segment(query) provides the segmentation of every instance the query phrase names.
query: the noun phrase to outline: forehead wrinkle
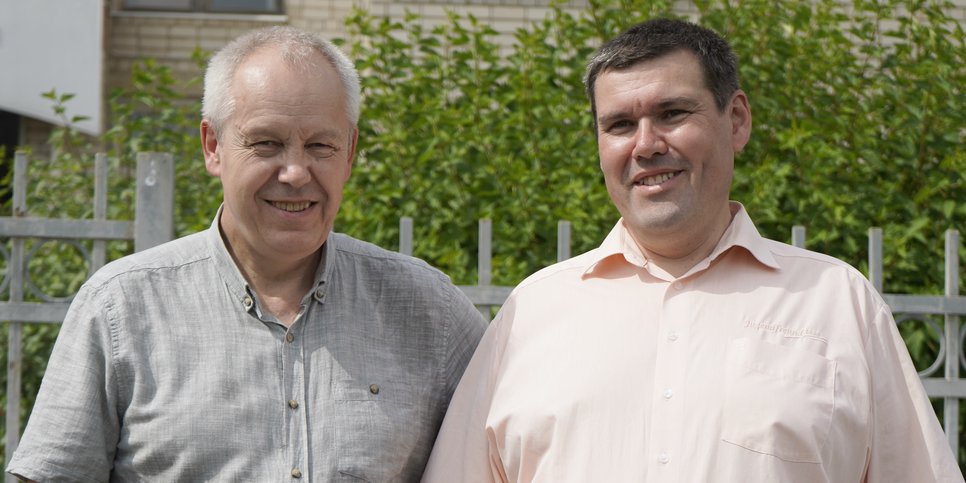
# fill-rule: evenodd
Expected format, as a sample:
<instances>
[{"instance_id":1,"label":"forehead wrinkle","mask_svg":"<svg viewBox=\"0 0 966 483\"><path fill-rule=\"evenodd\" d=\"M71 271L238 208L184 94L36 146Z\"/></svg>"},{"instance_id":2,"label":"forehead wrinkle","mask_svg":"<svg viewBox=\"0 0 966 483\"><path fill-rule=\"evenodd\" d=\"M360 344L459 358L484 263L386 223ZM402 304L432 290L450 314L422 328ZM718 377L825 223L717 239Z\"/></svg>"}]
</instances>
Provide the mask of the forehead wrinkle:
<instances>
[{"instance_id":1,"label":"forehead wrinkle","mask_svg":"<svg viewBox=\"0 0 966 483\"><path fill-rule=\"evenodd\" d=\"M660 100L655 106L660 109L665 109L673 107L688 107L692 108L701 106L701 101L689 96L676 96L674 97Z\"/></svg>"}]
</instances>

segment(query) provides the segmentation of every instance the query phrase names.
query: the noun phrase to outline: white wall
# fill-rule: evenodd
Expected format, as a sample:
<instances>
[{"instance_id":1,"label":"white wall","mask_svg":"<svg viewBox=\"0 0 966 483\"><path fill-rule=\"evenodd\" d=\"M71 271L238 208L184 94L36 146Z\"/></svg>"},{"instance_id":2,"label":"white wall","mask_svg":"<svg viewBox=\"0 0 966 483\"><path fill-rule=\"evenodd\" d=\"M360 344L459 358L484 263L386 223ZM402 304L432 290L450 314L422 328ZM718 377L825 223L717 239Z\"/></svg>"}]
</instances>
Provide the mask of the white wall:
<instances>
[{"instance_id":1,"label":"white wall","mask_svg":"<svg viewBox=\"0 0 966 483\"><path fill-rule=\"evenodd\" d=\"M0 0L0 109L58 124L51 101L41 97L41 93L54 88L59 93L71 93L77 95L67 103L67 116L79 115L90 116L89 120L76 124L77 129L90 134L99 134L102 128L102 118L104 30L104 6L101 0Z\"/></svg>"}]
</instances>

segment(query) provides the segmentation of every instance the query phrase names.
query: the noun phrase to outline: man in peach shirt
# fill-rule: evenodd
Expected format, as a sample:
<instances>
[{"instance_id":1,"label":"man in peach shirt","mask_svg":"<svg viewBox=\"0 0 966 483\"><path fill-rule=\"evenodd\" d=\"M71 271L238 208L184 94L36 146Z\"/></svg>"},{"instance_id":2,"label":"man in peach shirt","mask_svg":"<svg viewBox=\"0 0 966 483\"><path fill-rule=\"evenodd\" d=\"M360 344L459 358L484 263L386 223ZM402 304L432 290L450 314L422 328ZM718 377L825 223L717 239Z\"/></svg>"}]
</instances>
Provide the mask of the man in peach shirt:
<instances>
[{"instance_id":1,"label":"man in peach shirt","mask_svg":"<svg viewBox=\"0 0 966 483\"><path fill-rule=\"evenodd\" d=\"M487 331L452 400L423 480L430 482L506 481L515 482L900 482L964 481L898 332L889 308L859 272L836 259L762 238L741 204L729 200L735 154L747 144L753 123L747 95L738 86L737 61L726 41L712 31L684 21L660 19L638 25L604 45L590 62L586 78L606 186L622 217L598 249L537 272L517 287Z\"/></svg>"}]
</instances>

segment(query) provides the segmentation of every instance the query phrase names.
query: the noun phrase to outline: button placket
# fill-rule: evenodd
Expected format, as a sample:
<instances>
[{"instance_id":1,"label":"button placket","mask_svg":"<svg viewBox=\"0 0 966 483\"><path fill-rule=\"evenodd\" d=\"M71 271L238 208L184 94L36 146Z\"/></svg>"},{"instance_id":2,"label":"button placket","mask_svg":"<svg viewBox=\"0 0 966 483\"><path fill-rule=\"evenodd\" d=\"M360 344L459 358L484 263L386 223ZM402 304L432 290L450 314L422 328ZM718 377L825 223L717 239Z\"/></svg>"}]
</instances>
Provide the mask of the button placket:
<instances>
[{"instance_id":1,"label":"button placket","mask_svg":"<svg viewBox=\"0 0 966 483\"><path fill-rule=\"evenodd\" d=\"M302 410L302 403L305 399L304 392L305 368L304 363L303 344L297 339L296 334L300 337L305 334L301 329L303 323L297 320L285 332L280 346L283 356L284 403L287 407L288 434L287 457L292 469L290 474L292 478L299 479L303 476L302 469L308 460L307 449L307 411Z\"/></svg>"},{"instance_id":2,"label":"button placket","mask_svg":"<svg viewBox=\"0 0 966 483\"><path fill-rule=\"evenodd\" d=\"M654 373L651 412L652 423L650 443L653 452L649 456L654 463L655 481L677 481L681 470L680 465L672 464L672 455L681 448L683 432L687 425L683 406L688 393L684 384L684 379L689 362L688 345L687 343L693 305L688 287L692 286L687 282L678 280L669 282L665 287L664 298L659 316L661 321L660 330L664 335L665 341L657 344L657 356Z\"/></svg>"}]
</instances>

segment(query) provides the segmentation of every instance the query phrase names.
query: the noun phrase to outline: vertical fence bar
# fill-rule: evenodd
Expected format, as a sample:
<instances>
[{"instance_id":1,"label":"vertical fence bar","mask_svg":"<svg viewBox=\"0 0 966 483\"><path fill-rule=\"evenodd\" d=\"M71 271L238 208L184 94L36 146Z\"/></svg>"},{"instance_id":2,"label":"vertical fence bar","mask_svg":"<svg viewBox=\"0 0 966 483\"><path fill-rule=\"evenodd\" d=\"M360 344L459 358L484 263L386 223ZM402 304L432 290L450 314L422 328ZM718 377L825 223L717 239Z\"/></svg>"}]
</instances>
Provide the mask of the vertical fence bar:
<instances>
[{"instance_id":1,"label":"vertical fence bar","mask_svg":"<svg viewBox=\"0 0 966 483\"><path fill-rule=\"evenodd\" d=\"M950 311L945 316L944 324L946 344L945 377L946 381L954 383L960 379L960 355L961 347L959 335L960 329L959 316ZM959 233L955 230L946 230L945 239L945 297L955 297L959 295ZM954 397L946 397L944 401L944 430L954 455L959 455L958 439L959 435L959 399Z\"/></svg>"},{"instance_id":2,"label":"vertical fence bar","mask_svg":"<svg viewBox=\"0 0 966 483\"><path fill-rule=\"evenodd\" d=\"M868 277L873 286L880 294L883 293L883 285L884 281L883 270L883 233L881 228L873 227L868 230Z\"/></svg>"},{"instance_id":3,"label":"vertical fence bar","mask_svg":"<svg viewBox=\"0 0 966 483\"><path fill-rule=\"evenodd\" d=\"M569 221L562 220L558 221L557 234L557 261L559 262L567 260L571 257L571 225Z\"/></svg>"},{"instance_id":4,"label":"vertical fence bar","mask_svg":"<svg viewBox=\"0 0 966 483\"><path fill-rule=\"evenodd\" d=\"M399 245L399 253L406 255L411 256L413 252L413 221L411 217L401 217L400 220Z\"/></svg>"},{"instance_id":5,"label":"vertical fence bar","mask_svg":"<svg viewBox=\"0 0 966 483\"><path fill-rule=\"evenodd\" d=\"M798 225L792 226L792 245L801 248L805 248L806 244L806 230L804 226Z\"/></svg>"},{"instance_id":6,"label":"vertical fence bar","mask_svg":"<svg viewBox=\"0 0 966 483\"><path fill-rule=\"evenodd\" d=\"M492 277L492 222L488 219L480 219L478 227L478 286L487 286L491 285ZM491 309L489 305L477 307L488 321L490 318L490 313Z\"/></svg>"},{"instance_id":7,"label":"vertical fence bar","mask_svg":"<svg viewBox=\"0 0 966 483\"><path fill-rule=\"evenodd\" d=\"M97 153L95 156L95 177L94 200L93 212L95 220L106 220L107 216L107 198L108 186L107 182L108 170L108 162L107 155L103 153ZM89 277L106 263L106 242L103 240L94 240L89 270Z\"/></svg>"},{"instance_id":8,"label":"vertical fence bar","mask_svg":"<svg viewBox=\"0 0 966 483\"><path fill-rule=\"evenodd\" d=\"M7 402L5 424L6 433L5 452L5 468L19 444L22 364L22 322L10 321L8 338L7 393ZM9 301L14 302L23 301L24 240L20 238L13 238L8 266L9 286ZM22 152L16 152L14 163L13 198L13 217L26 217L27 165L27 154ZM16 478L6 476L6 482L16 482Z\"/></svg>"},{"instance_id":9,"label":"vertical fence bar","mask_svg":"<svg viewBox=\"0 0 966 483\"><path fill-rule=\"evenodd\" d=\"M172 154L144 152L137 155L137 178L135 224L135 251L141 251L171 240L174 235L174 163Z\"/></svg>"}]
</instances>

